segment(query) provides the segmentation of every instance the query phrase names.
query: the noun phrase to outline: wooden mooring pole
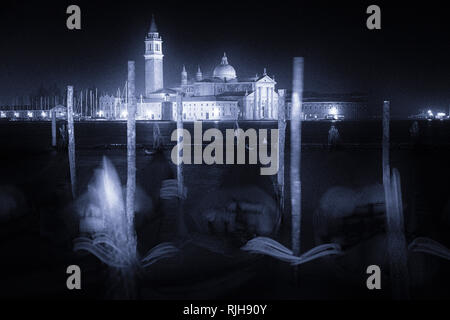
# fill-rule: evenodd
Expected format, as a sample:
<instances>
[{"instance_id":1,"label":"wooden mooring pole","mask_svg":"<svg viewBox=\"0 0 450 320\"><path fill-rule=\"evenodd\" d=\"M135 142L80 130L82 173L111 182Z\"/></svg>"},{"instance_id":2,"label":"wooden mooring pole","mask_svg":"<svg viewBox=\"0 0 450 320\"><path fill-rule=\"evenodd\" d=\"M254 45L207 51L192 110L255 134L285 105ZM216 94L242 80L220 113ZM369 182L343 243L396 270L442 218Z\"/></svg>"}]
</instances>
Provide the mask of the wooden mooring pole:
<instances>
[{"instance_id":1,"label":"wooden mooring pole","mask_svg":"<svg viewBox=\"0 0 450 320\"><path fill-rule=\"evenodd\" d=\"M135 198L136 182L136 122L135 118L136 114L135 80L135 61L128 61L128 74L127 89L128 93L127 106L127 178L126 201L126 212L128 227L134 229ZM128 230L130 236L135 231Z\"/></svg>"},{"instance_id":2,"label":"wooden mooring pole","mask_svg":"<svg viewBox=\"0 0 450 320\"><path fill-rule=\"evenodd\" d=\"M177 104L177 134L177 157L183 159L184 146L183 135L183 102L182 95L178 93L176 102ZM183 199L184 195L183 185L184 181L183 172L183 162L178 160L177 168L177 172L178 194L180 200Z\"/></svg>"},{"instance_id":3,"label":"wooden mooring pole","mask_svg":"<svg viewBox=\"0 0 450 320\"><path fill-rule=\"evenodd\" d=\"M68 153L69 159L70 175L71 181L72 195L75 200L76 196L76 174L75 151L75 138L74 134L73 111L73 86L67 86L67 111L68 133L69 142L68 145Z\"/></svg>"},{"instance_id":4,"label":"wooden mooring pole","mask_svg":"<svg viewBox=\"0 0 450 320\"><path fill-rule=\"evenodd\" d=\"M400 177L399 173L395 168L391 176L390 160L390 101L384 101L383 106L383 128L382 151L383 183L385 196L387 240L390 274L390 279L392 291L392 297L395 299L409 299L409 278L407 260L407 246L404 231L403 209L401 195Z\"/></svg>"},{"instance_id":5,"label":"wooden mooring pole","mask_svg":"<svg viewBox=\"0 0 450 320\"><path fill-rule=\"evenodd\" d=\"M286 127L285 104L285 90L282 89L278 90L279 95L278 106L278 128L279 132L278 141L278 161L279 167L277 175L278 191L279 193L280 209L282 213L284 210L284 203L285 183L284 178L285 170L285 161L284 157L285 149L285 139Z\"/></svg>"},{"instance_id":6,"label":"wooden mooring pole","mask_svg":"<svg viewBox=\"0 0 450 320\"><path fill-rule=\"evenodd\" d=\"M302 215L301 206L301 201L302 197L301 192L301 141L302 107L303 85L303 79L304 61L303 57L295 57L293 63L293 76L292 99L292 105L290 131L290 142L291 146L290 163L290 182L291 204L291 219L292 223L291 227L292 239L292 251L295 256L300 256L301 248L301 219ZM298 271L295 267L294 274L295 282L298 283Z\"/></svg>"},{"instance_id":7,"label":"wooden mooring pole","mask_svg":"<svg viewBox=\"0 0 450 320\"><path fill-rule=\"evenodd\" d=\"M56 143L57 145L56 138L56 113L55 108L51 110L51 123L52 141L52 147L55 148L56 148Z\"/></svg>"}]
</instances>

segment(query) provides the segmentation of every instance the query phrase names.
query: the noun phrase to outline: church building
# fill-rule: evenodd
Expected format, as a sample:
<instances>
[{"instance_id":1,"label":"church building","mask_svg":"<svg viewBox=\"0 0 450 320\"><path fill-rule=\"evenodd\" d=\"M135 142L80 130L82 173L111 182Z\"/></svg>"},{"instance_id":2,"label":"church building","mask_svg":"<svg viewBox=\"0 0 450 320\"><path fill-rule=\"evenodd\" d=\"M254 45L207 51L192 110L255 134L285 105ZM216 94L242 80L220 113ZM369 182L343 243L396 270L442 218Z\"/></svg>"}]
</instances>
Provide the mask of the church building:
<instances>
[{"instance_id":1,"label":"church building","mask_svg":"<svg viewBox=\"0 0 450 320\"><path fill-rule=\"evenodd\" d=\"M222 57L218 59L218 64L206 77L199 65L195 72L188 72L184 66L180 66L180 80L179 85L172 87L164 87L164 67L163 40L159 33L154 17L152 17L150 28L144 40L145 46L144 58L145 62L145 87L144 94L137 98L137 112L136 119L141 120L176 120L176 103L178 95L182 95L183 111L183 120L189 121L204 120L276 120L278 115L278 102L285 98L285 110L286 118L290 119L290 94L284 89L276 89L276 80L268 75L265 68L261 76L245 77L241 76L231 64L228 56L224 53ZM367 117L367 108L366 97L361 95L311 94L305 93L303 99L303 120L321 120L325 119L338 120L344 119L353 120ZM101 109L107 118L115 119L127 117L125 102L127 93L123 91L116 96L100 96Z\"/></svg>"},{"instance_id":2,"label":"church building","mask_svg":"<svg viewBox=\"0 0 450 320\"><path fill-rule=\"evenodd\" d=\"M158 30L154 17L152 17L151 26L145 38L145 94L137 99L137 119L162 120L176 120L176 98L178 94L182 94L183 112L183 119L189 121L201 120L276 119L278 102L278 94L275 87L276 83L274 79L268 76L265 70L261 76L247 77L238 77L236 70L229 62L225 53L208 78L204 76L199 66L195 74L191 78L183 65L181 70L179 87L164 87L163 48L163 42ZM113 103L103 96L102 103L109 106L115 104L117 110L117 97ZM126 112L122 110L113 113L126 118Z\"/></svg>"}]
</instances>

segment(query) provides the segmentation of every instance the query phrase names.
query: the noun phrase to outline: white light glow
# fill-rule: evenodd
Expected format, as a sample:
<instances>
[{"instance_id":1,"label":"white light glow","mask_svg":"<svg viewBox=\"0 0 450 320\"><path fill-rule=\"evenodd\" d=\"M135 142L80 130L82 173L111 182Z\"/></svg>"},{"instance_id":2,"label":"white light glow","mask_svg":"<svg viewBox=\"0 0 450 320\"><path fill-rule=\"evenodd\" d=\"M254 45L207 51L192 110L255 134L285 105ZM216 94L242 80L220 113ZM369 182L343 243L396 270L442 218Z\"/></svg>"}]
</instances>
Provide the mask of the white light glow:
<instances>
[{"instance_id":1,"label":"white light glow","mask_svg":"<svg viewBox=\"0 0 450 320\"><path fill-rule=\"evenodd\" d=\"M338 113L338 111L336 107L332 107L329 112L329 113L333 115L337 115Z\"/></svg>"}]
</instances>

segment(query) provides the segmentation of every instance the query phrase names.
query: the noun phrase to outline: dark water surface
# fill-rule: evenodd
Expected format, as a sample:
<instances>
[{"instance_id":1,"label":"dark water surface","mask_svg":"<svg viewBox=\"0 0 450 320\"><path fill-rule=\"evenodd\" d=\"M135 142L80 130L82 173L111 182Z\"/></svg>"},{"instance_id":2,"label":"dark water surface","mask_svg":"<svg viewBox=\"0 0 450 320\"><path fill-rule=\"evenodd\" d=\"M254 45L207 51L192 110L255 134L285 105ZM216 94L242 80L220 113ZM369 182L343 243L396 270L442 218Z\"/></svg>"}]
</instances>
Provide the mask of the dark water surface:
<instances>
[{"instance_id":1,"label":"dark water surface","mask_svg":"<svg viewBox=\"0 0 450 320\"><path fill-rule=\"evenodd\" d=\"M16 269L17 275L4 280L9 290L0 292L0 296L19 295L70 296L64 289L65 281L64 265L72 259L70 248L71 235L65 234L63 214L71 206L67 158L65 154L51 149L51 122L1 122L0 127L0 144L2 148L0 163L0 188L13 187L23 194L24 215L8 222L0 222L1 248L10 259L5 259L4 266ZM407 238L408 242L418 236L429 236L450 248L450 121L419 121L419 139L412 141L409 130L413 121L392 121L391 126L391 167L398 169L401 176ZM302 184L302 228L301 233L302 251L306 251L318 244L313 216L321 206L321 197L332 188L337 186L358 192L366 187L380 185L382 181L381 152L381 121L353 122L348 121L332 123L339 129L342 145L336 150L329 151L326 145L331 122L304 122L302 134L303 144L301 176ZM291 284L291 267L269 260L269 272L276 272L272 279L268 279L267 270L261 272L262 276L248 281L238 296L233 290L220 293L213 289L170 291L163 294L145 286L141 294L143 298L217 297L326 299L331 298L389 298L388 290L375 294L364 288L365 268L374 256L361 257L361 265L352 270L362 281L349 284L344 275L332 276L335 265L328 260L316 261L300 267L304 285L299 289ZM106 155L112 161L118 172L122 183L126 183L126 122L75 122L78 193L85 192L96 168L100 166L102 157ZM185 183L188 189L188 197L184 204L185 212L195 221L197 206L220 189L227 177L229 165L185 165ZM429 266L426 272L419 272L424 281L420 282L413 293L414 297L449 297L449 262L427 257L422 263ZM154 122L137 122L137 181L139 185L152 177L141 174L150 160L144 153L143 147L152 147ZM104 270L97 262L87 263L99 279L89 279L92 287L86 296L95 297L104 293L101 281ZM286 212L277 239L290 248L290 230L289 203L286 203ZM170 157L170 135L177 125L172 122L158 122L167 147L166 156ZM240 128L276 128L276 122L249 122L239 122ZM234 128L234 122L203 122L203 131L209 128ZM49 278L48 285L30 288L24 293L20 288L29 282ZM286 185L289 186L289 139L287 134L286 149ZM208 260L208 252L200 258L197 254L190 262L194 264ZM242 267L234 277L243 281L248 274ZM247 167L234 166L234 172L245 177ZM193 122L184 125L192 134ZM26 266L17 262L24 258L30 263ZM270 182L261 188L270 190ZM61 211L61 216L48 213ZM236 189L241 183L236 179ZM27 272L34 267L35 273ZM33 248L39 243L40 249ZM187 282L185 286L195 286Z\"/></svg>"}]
</instances>

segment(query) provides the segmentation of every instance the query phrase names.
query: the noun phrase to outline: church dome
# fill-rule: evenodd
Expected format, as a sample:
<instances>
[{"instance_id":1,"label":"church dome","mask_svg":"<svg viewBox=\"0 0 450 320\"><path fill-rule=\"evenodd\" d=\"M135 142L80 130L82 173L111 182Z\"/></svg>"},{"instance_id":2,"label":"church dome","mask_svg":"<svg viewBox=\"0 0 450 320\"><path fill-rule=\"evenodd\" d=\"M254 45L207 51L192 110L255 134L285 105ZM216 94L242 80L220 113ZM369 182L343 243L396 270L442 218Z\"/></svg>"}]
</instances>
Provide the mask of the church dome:
<instances>
[{"instance_id":1,"label":"church dome","mask_svg":"<svg viewBox=\"0 0 450 320\"><path fill-rule=\"evenodd\" d=\"M221 78L223 80L228 80L235 79L236 77L236 72L233 66L229 65L227 59L225 52L222 58L221 64L215 67L214 71L213 72L213 77L217 78Z\"/></svg>"}]
</instances>

